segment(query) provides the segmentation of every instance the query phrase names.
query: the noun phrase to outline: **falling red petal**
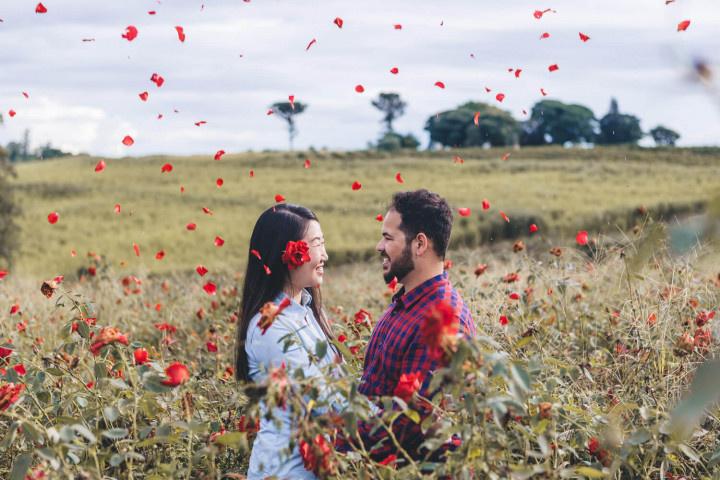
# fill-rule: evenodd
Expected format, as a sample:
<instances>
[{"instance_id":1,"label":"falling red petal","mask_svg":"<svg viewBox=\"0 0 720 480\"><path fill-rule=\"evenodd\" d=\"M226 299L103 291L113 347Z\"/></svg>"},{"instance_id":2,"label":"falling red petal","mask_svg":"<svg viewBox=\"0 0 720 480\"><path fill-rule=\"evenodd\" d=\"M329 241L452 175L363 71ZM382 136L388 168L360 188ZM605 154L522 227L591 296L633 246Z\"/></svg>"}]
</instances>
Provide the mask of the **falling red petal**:
<instances>
[{"instance_id":1,"label":"falling red petal","mask_svg":"<svg viewBox=\"0 0 720 480\"><path fill-rule=\"evenodd\" d=\"M141 93L140 92L139 97L140 99L145 102L148 100L149 94L147 91L145 91Z\"/></svg>"},{"instance_id":2,"label":"falling red petal","mask_svg":"<svg viewBox=\"0 0 720 480\"><path fill-rule=\"evenodd\" d=\"M314 37L308 44L306 48L306 51L308 51L317 41Z\"/></svg>"},{"instance_id":3,"label":"falling red petal","mask_svg":"<svg viewBox=\"0 0 720 480\"><path fill-rule=\"evenodd\" d=\"M101 172L105 169L106 165L106 164L104 160L100 160L96 165L95 168L95 172Z\"/></svg>"},{"instance_id":4,"label":"falling red petal","mask_svg":"<svg viewBox=\"0 0 720 480\"><path fill-rule=\"evenodd\" d=\"M186 225L186 229L190 231L195 231L197 227L198 226L194 223L189 223Z\"/></svg>"},{"instance_id":5,"label":"falling red petal","mask_svg":"<svg viewBox=\"0 0 720 480\"><path fill-rule=\"evenodd\" d=\"M16 112L14 110L10 109L8 113L8 114L11 118L15 116L16 114Z\"/></svg>"},{"instance_id":6,"label":"falling red petal","mask_svg":"<svg viewBox=\"0 0 720 480\"><path fill-rule=\"evenodd\" d=\"M139 257L140 256L140 252L138 244L134 243L133 244L133 249L136 255L137 256Z\"/></svg>"},{"instance_id":7,"label":"falling red petal","mask_svg":"<svg viewBox=\"0 0 720 480\"><path fill-rule=\"evenodd\" d=\"M529 231L530 233L534 233L538 231L538 228L536 224L531 224L529 227Z\"/></svg>"},{"instance_id":8,"label":"falling red petal","mask_svg":"<svg viewBox=\"0 0 720 480\"><path fill-rule=\"evenodd\" d=\"M152 73L150 80L154 83L155 83L158 88L162 86L164 82L165 81L163 77L156 73Z\"/></svg>"},{"instance_id":9,"label":"falling red petal","mask_svg":"<svg viewBox=\"0 0 720 480\"><path fill-rule=\"evenodd\" d=\"M126 146L131 146L134 144L134 140L131 136L127 135L123 138L122 143Z\"/></svg>"},{"instance_id":10,"label":"falling red petal","mask_svg":"<svg viewBox=\"0 0 720 480\"><path fill-rule=\"evenodd\" d=\"M208 214L208 215L212 216L213 214L212 210L206 207L203 207L202 209L204 213Z\"/></svg>"},{"instance_id":11,"label":"falling red petal","mask_svg":"<svg viewBox=\"0 0 720 480\"><path fill-rule=\"evenodd\" d=\"M390 73L396 75L400 72L399 71L398 67L393 67L390 69Z\"/></svg>"},{"instance_id":12,"label":"falling red petal","mask_svg":"<svg viewBox=\"0 0 720 480\"><path fill-rule=\"evenodd\" d=\"M184 42L186 38L186 36L184 32L184 28L181 26L175 26L175 29L177 33L179 41L182 42Z\"/></svg>"},{"instance_id":13,"label":"falling red petal","mask_svg":"<svg viewBox=\"0 0 720 480\"><path fill-rule=\"evenodd\" d=\"M365 89L364 89L363 85L359 84L355 86L355 91L358 93L363 93Z\"/></svg>"},{"instance_id":14,"label":"falling red petal","mask_svg":"<svg viewBox=\"0 0 720 480\"><path fill-rule=\"evenodd\" d=\"M507 161L511 155L511 153L505 153L501 158L502 161Z\"/></svg>"},{"instance_id":15,"label":"falling red petal","mask_svg":"<svg viewBox=\"0 0 720 480\"><path fill-rule=\"evenodd\" d=\"M276 194L274 198L276 203L281 203L286 201L284 200L286 200L284 196L280 194Z\"/></svg>"},{"instance_id":16,"label":"falling red petal","mask_svg":"<svg viewBox=\"0 0 720 480\"><path fill-rule=\"evenodd\" d=\"M225 242L223 238L219 236L216 236L214 242L215 246L217 247L221 247L223 246Z\"/></svg>"},{"instance_id":17,"label":"falling red petal","mask_svg":"<svg viewBox=\"0 0 720 480\"><path fill-rule=\"evenodd\" d=\"M548 95L546 91L545 92L544 88L541 88L540 91L543 96L547 96Z\"/></svg>"},{"instance_id":18,"label":"falling red petal","mask_svg":"<svg viewBox=\"0 0 720 480\"><path fill-rule=\"evenodd\" d=\"M311 167L311 163L309 159L305 159L304 163L304 167L305 169L309 169Z\"/></svg>"},{"instance_id":19,"label":"falling red petal","mask_svg":"<svg viewBox=\"0 0 720 480\"><path fill-rule=\"evenodd\" d=\"M548 67L549 72L553 72L559 70L559 66L557 64L553 64Z\"/></svg>"},{"instance_id":20,"label":"falling red petal","mask_svg":"<svg viewBox=\"0 0 720 480\"><path fill-rule=\"evenodd\" d=\"M435 86L440 88L443 89L445 88L445 84L441 81L436 81L434 85Z\"/></svg>"},{"instance_id":21,"label":"falling red petal","mask_svg":"<svg viewBox=\"0 0 720 480\"><path fill-rule=\"evenodd\" d=\"M514 74L516 78L519 78L522 71L522 69L516 69Z\"/></svg>"},{"instance_id":22,"label":"falling red petal","mask_svg":"<svg viewBox=\"0 0 720 480\"><path fill-rule=\"evenodd\" d=\"M458 211L459 215L463 217L467 217L471 215L471 209L469 208L458 208Z\"/></svg>"},{"instance_id":23,"label":"falling red petal","mask_svg":"<svg viewBox=\"0 0 720 480\"><path fill-rule=\"evenodd\" d=\"M502 211L499 212L501 216L505 221L509 223L510 221L509 217Z\"/></svg>"},{"instance_id":24,"label":"falling red petal","mask_svg":"<svg viewBox=\"0 0 720 480\"><path fill-rule=\"evenodd\" d=\"M336 17L333 21L334 24L338 26L337 27L341 29L343 26L344 22L342 18L338 17Z\"/></svg>"},{"instance_id":25,"label":"falling red petal","mask_svg":"<svg viewBox=\"0 0 720 480\"><path fill-rule=\"evenodd\" d=\"M684 20L678 24L677 29L678 32L682 31L686 31L690 25L691 21L689 20Z\"/></svg>"},{"instance_id":26,"label":"falling red petal","mask_svg":"<svg viewBox=\"0 0 720 480\"><path fill-rule=\"evenodd\" d=\"M384 219L384 218L382 214L378 214L376 217L376 219L378 222L382 222Z\"/></svg>"},{"instance_id":27,"label":"falling red petal","mask_svg":"<svg viewBox=\"0 0 720 480\"><path fill-rule=\"evenodd\" d=\"M401 172L397 172L395 178L397 182L401 184L404 183L404 180L401 174Z\"/></svg>"},{"instance_id":28,"label":"falling red petal","mask_svg":"<svg viewBox=\"0 0 720 480\"><path fill-rule=\"evenodd\" d=\"M224 180L221 178L217 178L216 181L216 186L219 188L223 186L224 184Z\"/></svg>"},{"instance_id":29,"label":"falling red petal","mask_svg":"<svg viewBox=\"0 0 720 480\"><path fill-rule=\"evenodd\" d=\"M483 199L482 204L483 211L484 210L488 210L490 207L490 203L487 199Z\"/></svg>"},{"instance_id":30,"label":"falling red petal","mask_svg":"<svg viewBox=\"0 0 720 480\"><path fill-rule=\"evenodd\" d=\"M587 35L581 32L579 32L579 37L581 41L586 42L591 38Z\"/></svg>"},{"instance_id":31,"label":"falling red petal","mask_svg":"<svg viewBox=\"0 0 720 480\"><path fill-rule=\"evenodd\" d=\"M503 102L503 101L505 98L505 94L502 93L498 93L495 98L499 102Z\"/></svg>"},{"instance_id":32,"label":"falling red petal","mask_svg":"<svg viewBox=\"0 0 720 480\"><path fill-rule=\"evenodd\" d=\"M216 285L212 282L207 282L203 287L203 288L208 295L215 295L217 290Z\"/></svg>"},{"instance_id":33,"label":"falling red petal","mask_svg":"<svg viewBox=\"0 0 720 480\"><path fill-rule=\"evenodd\" d=\"M207 124L207 121L201 120L203 121L194 122L195 126L200 127L202 125Z\"/></svg>"},{"instance_id":34,"label":"falling red petal","mask_svg":"<svg viewBox=\"0 0 720 480\"><path fill-rule=\"evenodd\" d=\"M214 160L218 161L221 160L222 156L225 155L226 152L223 150L218 150L214 156Z\"/></svg>"},{"instance_id":35,"label":"falling red petal","mask_svg":"<svg viewBox=\"0 0 720 480\"><path fill-rule=\"evenodd\" d=\"M156 253L155 258L157 260L161 260L164 258L165 254L166 253L162 250L161 250Z\"/></svg>"},{"instance_id":36,"label":"falling red petal","mask_svg":"<svg viewBox=\"0 0 720 480\"><path fill-rule=\"evenodd\" d=\"M115 204L114 209L114 210L116 214L120 214L121 212L121 205L119 204Z\"/></svg>"},{"instance_id":37,"label":"falling red petal","mask_svg":"<svg viewBox=\"0 0 720 480\"><path fill-rule=\"evenodd\" d=\"M173 168L172 164L168 163L165 163L161 168L161 173L171 172L173 169Z\"/></svg>"},{"instance_id":38,"label":"falling red petal","mask_svg":"<svg viewBox=\"0 0 720 480\"><path fill-rule=\"evenodd\" d=\"M475 112L475 114L473 120L474 124L477 126L479 126L479 122L480 112Z\"/></svg>"},{"instance_id":39,"label":"falling red petal","mask_svg":"<svg viewBox=\"0 0 720 480\"><path fill-rule=\"evenodd\" d=\"M126 29L125 33L120 36L130 42L137 38L138 34L138 30L135 26L131 25L126 27Z\"/></svg>"},{"instance_id":40,"label":"falling red petal","mask_svg":"<svg viewBox=\"0 0 720 480\"><path fill-rule=\"evenodd\" d=\"M353 191L356 191L361 189L362 187L361 183L357 182L359 181L354 181L351 187Z\"/></svg>"},{"instance_id":41,"label":"falling red petal","mask_svg":"<svg viewBox=\"0 0 720 480\"><path fill-rule=\"evenodd\" d=\"M580 245L586 245L588 242L588 232L583 230L580 230L576 235L576 242Z\"/></svg>"},{"instance_id":42,"label":"falling red petal","mask_svg":"<svg viewBox=\"0 0 720 480\"><path fill-rule=\"evenodd\" d=\"M550 34L548 32L544 32L540 37L540 39L546 39L550 37Z\"/></svg>"},{"instance_id":43,"label":"falling red petal","mask_svg":"<svg viewBox=\"0 0 720 480\"><path fill-rule=\"evenodd\" d=\"M464 164L464 160L461 156L457 155L454 155L453 158L453 163L458 164Z\"/></svg>"},{"instance_id":44,"label":"falling red petal","mask_svg":"<svg viewBox=\"0 0 720 480\"><path fill-rule=\"evenodd\" d=\"M402 28L402 24L394 24L394 29L397 30L401 30Z\"/></svg>"},{"instance_id":45,"label":"falling red petal","mask_svg":"<svg viewBox=\"0 0 720 480\"><path fill-rule=\"evenodd\" d=\"M257 250L253 249L249 252L253 255L259 260L262 260L260 253Z\"/></svg>"},{"instance_id":46,"label":"falling red petal","mask_svg":"<svg viewBox=\"0 0 720 480\"><path fill-rule=\"evenodd\" d=\"M56 212L51 212L48 216L48 222L51 224L56 224L59 218L59 214Z\"/></svg>"},{"instance_id":47,"label":"falling red petal","mask_svg":"<svg viewBox=\"0 0 720 480\"><path fill-rule=\"evenodd\" d=\"M27 99L29 98L29 94L25 92L22 92L22 95Z\"/></svg>"},{"instance_id":48,"label":"falling red petal","mask_svg":"<svg viewBox=\"0 0 720 480\"><path fill-rule=\"evenodd\" d=\"M202 265L198 265L196 268L196 271L201 277L205 275L208 271L208 269Z\"/></svg>"},{"instance_id":49,"label":"falling red petal","mask_svg":"<svg viewBox=\"0 0 720 480\"><path fill-rule=\"evenodd\" d=\"M36 7L35 12L37 14L43 14L47 13L47 9L42 3L38 3Z\"/></svg>"}]
</instances>

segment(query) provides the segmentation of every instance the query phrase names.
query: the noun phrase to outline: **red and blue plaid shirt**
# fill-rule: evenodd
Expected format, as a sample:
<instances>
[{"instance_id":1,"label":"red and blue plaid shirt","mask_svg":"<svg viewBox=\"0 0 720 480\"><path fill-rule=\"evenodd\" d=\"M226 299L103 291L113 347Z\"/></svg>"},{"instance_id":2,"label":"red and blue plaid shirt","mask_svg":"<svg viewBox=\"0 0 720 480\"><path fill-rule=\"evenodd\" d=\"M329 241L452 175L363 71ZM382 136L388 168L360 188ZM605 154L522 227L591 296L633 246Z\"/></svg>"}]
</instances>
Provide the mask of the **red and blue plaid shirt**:
<instances>
[{"instance_id":1,"label":"red and blue plaid shirt","mask_svg":"<svg viewBox=\"0 0 720 480\"><path fill-rule=\"evenodd\" d=\"M429 279L407 293L402 289L392 297L392 302L380 319L373 331L365 357L363 374L359 391L369 397L392 396L402 374L422 372L423 382L418 394L429 399L432 392L428 391L433 372L441 366L440 360L434 360L428 347L422 340L420 329L428 313L438 304L446 301L458 315L460 324L459 330L464 336L474 337L476 332L474 323L469 310L458 293L449 283L447 271ZM358 430L365 446L375 459L381 460L392 454L397 454L396 450L384 429L380 428L372 433L373 425L359 422ZM418 448L424 440L420 425L403 414L393 424L393 432L404 449L414 456L419 455ZM431 408L421 402L414 406L423 419L430 414ZM346 439L340 439L337 446L339 450L348 450Z\"/></svg>"}]
</instances>

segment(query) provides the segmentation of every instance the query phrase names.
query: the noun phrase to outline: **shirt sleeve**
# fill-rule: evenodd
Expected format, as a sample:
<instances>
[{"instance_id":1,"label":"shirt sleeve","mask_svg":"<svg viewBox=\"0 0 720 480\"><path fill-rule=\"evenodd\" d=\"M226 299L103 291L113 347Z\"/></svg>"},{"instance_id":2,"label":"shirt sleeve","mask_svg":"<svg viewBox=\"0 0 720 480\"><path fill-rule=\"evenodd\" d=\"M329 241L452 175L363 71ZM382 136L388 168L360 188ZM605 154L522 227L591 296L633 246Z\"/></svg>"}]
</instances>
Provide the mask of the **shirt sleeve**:
<instances>
[{"instance_id":1,"label":"shirt sleeve","mask_svg":"<svg viewBox=\"0 0 720 480\"><path fill-rule=\"evenodd\" d=\"M420 422L416 423L406 415L401 415L393 422L392 431L399 444L412 456L416 456L418 450L424 439L421 427L422 421L430 415L433 407L423 400L414 400L409 406L420 414ZM402 360L400 374L408 374L420 371L426 373L418 394L425 398L429 398L429 385L432 377L431 373L438 367L438 362L433 360L426 345L416 336ZM401 457L386 429L382 427L377 428L375 423L359 421L357 426L359 435L364 446L374 460L381 461L391 454ZM335 447L342 452L350 449L350 443L354 441L343 437L339 437ZM383 415L383 411L379 409L377 416ZM397 403L394 408L399 410Z\"/></svg>"}]
</instances>

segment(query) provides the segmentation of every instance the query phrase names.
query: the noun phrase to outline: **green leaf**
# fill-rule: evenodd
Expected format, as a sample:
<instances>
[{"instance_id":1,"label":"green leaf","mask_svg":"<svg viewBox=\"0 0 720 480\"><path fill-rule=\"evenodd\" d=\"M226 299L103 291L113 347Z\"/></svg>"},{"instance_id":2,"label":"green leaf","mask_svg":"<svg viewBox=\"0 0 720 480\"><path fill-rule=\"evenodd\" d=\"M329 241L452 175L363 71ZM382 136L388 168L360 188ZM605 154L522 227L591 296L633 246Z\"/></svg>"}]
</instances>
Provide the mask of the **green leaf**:
<instances>
[{"instance_id":1,"label":"green leaf","mask_svg":"<svg viewBox=\"0 0 720 480\"><path fill-rule=\"evenodd\" d=\"M575 468L575 473L581 475L582 475L588 478L603 478L606 476L603 472L593 468L584 466Z\"/></svg>"},{"instance_id":2,"label":"green leaf","mask_svg":"<svg viewBox=\"0 0 720 480\"><path fill-rule=\"evenodd\" d=\"M32 453L23 453L15 458L10 475L9 480L24 480L26 474L31 464L32 460Z\"/></svg>"},{"instance_id":3,"label":"green leaf","mask_svg":"<svg viewBox=\"0 0 720 480\"><path fill-rule=\"evenodd\" d=\"M90 336L90 329L88 323L83 320L77 320L78 329L77 330L78 334L83 338L88 339Z\"/></svg>"},{"instance_id":4,"label":"green leaf","mask_svg":"<svg viewBox=\"0 0 720 480\"><path fill-rule=\"evenodd\" d=\"M321 359L322 359L326 356L328 346L327 342L318 340L315 347L316 355Z\"/></svg>"},{"instance_id":5,"label":"green leaf","mask_svg":"<svg viewBox=\"0 0 720 480\"><path fill-rule=\"evenodd\" d=\"M119 418L120 414L119 410L114 406L107 406L103 408L103 414L108 422L114 422Z\"/></svg>"},{"instance_id":6,"label":"green leaf","mask_svg":"<svg viewBox=\"0 0 720 480\"><path fill-rule=\"evenodd\" d=\"M421 418L419 414L419 413L414 410L410 409L404 410L404 414L411 419L414 423L418 424L421 422Z\"/></svg>"},{"instance_id":7,"label":"green leaf","mask_svg":"<svg viewBox=\"0 0 720 480\"><path fill-rule=\"evenodd\" d=\"M514 380L526 394L530 391L531 387L530 383L531 383L529 375L524 368L517 364L513 363L511 366L511 374Z\"/></svg>"},{"instance_id":8,"label":"green leaf","mask_svg":"<svg viewBox=\"0 0 720 480\"><path fill-rule=\"evenodd\" d=\"M678 445L678 447L689 459L696 463L701 463L701 460L697 452L689 446L683 443L682 443Z\"/></svg>"},{"instance_id":9,"label":"green leaf","mask_svg":"<svg viewBox=\"0 0 720 480\"><path fill-rule=\"evenodd\" d=\"M75 424L71 427L75 430L75 432L87 439L90 444L94 444L98 441L95 436L88 428L81 424Z\"/></svg>"},{"instance_id":10,"label":"green leaf","mask_svg":"<svg viewBox=\"0 0 720 480\"><path fill-rule=\"evenodd\" d=\"M635 432L627 439L627 443L631 445L635 445L636 446L646 442L651 439L651 435L649 431L645 429L642 429Z\"/></svg>"},{"instance_id":11,"label":"green leaf","mask_svg":"<svg viewBox=\"0 0 720 480\"><path fill-rule=\"evenodd\" d=\"M102 432L102 436L112 440L119 440L127 437L129 433L128 429L124 428L111 428L113 429L106 430Z\"/></svg>"},{"instance_id":12,"label":"green leaf","mask_svg":"<svg viewBox=\"0 0 720 480\"><path fill-rule=\"evenodd\" d=\"M717 380L717 373L720 369L720 360L712 360L704 363L698 368L690 388L690 394L685 397L672 412L669 426L669 430L677 439L684 440L690 436L705 413L706 409L720 399L720 384Z\"/></svg>"},{"instance_id":13,"label":"green leaf","mask_svg":"<svg viewBox=\"0 0 720 480\"><path fill-rule=\"evenodd\" d=\"M247 450L248 446L246 434L242 432L229 432L218 436L214 443L226 446L230 448L243 450Z\"/></svg>"}]
</instances>

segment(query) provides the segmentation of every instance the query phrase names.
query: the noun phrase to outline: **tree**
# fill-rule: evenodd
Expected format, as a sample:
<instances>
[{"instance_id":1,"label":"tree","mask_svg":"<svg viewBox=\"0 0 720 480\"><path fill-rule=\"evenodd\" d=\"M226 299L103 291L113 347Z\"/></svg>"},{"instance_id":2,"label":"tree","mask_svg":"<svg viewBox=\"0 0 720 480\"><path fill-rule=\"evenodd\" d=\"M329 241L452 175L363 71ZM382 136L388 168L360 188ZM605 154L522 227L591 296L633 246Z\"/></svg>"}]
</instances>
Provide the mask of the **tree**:
<instances>
[{"instance_id":1,"label":"tree","mask_svg":"<svg viewBox=\"0 0 720 480\"><path fill-rule=\"evenodd\" d=\"M0 258L7 267L11 267L13 260L13 254L18 245L18 227L14 221L19 211L13 200L12 190L7 179L10 176L17 176L12 166L8 161L6 152L0 147ZM0 117L0 125L2 122L2 117Z\"/></svg>"},{"instance_id":2,"label":"tree","mask_svg":"<svg viewBox=\"0 0 720 480\"><path fill-rule=\"evenodd\" d=\"M478 102L467 102L452 110L439 113L430 117L426 122L425 128L430 134L430 147L436 142L446 147L460 147L481 146L487 143L493 146L511 145L516 142L519 129L518 124L510 113L489 105ZM478 113L478 125L473 121Z\"/></svg>"},{"instance_id":3,"label":"tree","mask_svg":"<svg viewBox=\"0 0 720 480\"><path fill-rule=\"evenodd\" d=\"M274 113L286 121L288 125L289 145L289 149L293 151L293 140L297 134L297 130L294 117L304 112L307 107L307 105L297 101L293 103L287 102L277 102L272 105L271 108Z\"/></svg>"},{"instance_id":4,"label":"tree","mask_svg":"<svg viewBox=\"0 0 720 480\"><path fill-rule=\"evenodd\" d=\"M649 133L655 142L656 146L667 146L674 147L677 141L680 137L680 134L669 128L660 125L650 130Z\"/></svg>"},{"instance_id":5,"label":"tree","mask_svg":"<svg viewBox=\"0 0 720 480\"><path fill-rule=\"evenodd\" d=\"M533 106L530 119L524 123L521 138L521 144L530 145L556 144L561 145L568 143L594 142L598 123L592 110L584 106L575 104L567 104L554 100L541 100Z\"/></svg>"},{"instance_id":6,"label":"tree","mask_svg":"<svg viewBox=\"0 0 720 480\"><path fill-rule=\"evenodd\" d=\"M405 148L414 150L417 149L420 143L415 136L410 133L405 135L403 135L393 132L387 132L379 139L376 147L378 150L391 151L397 150Z\"/></svg>"},{"instance_id":7,"label":"tree","mask_svg":"<svg viewBox=\"0 0 720 480\"><path fill-rule=\"evenodd\" d=\"M404 111L407 104L401 99L399 94L395 93L386 93L384 92L379 94L378 98L371 102L374 107L383 112L384 116L381 122L386 124L386 133L394 132L392 124L393 121L404 114Z\"/></svg>"},{"instance_id":8,"label":"tree","mask_svg":"<svg viewBox=\"0 0 720 480\"><path fill-rule=\"evenodd\" d=\"M611 101L609 112L600 120L600 132L597 139L597 144L635 144L643 137L643 132L640 126L640 121L637 117L627 114L620 114L617 101L613 98Z\"/></svg>"}]
</instances>

